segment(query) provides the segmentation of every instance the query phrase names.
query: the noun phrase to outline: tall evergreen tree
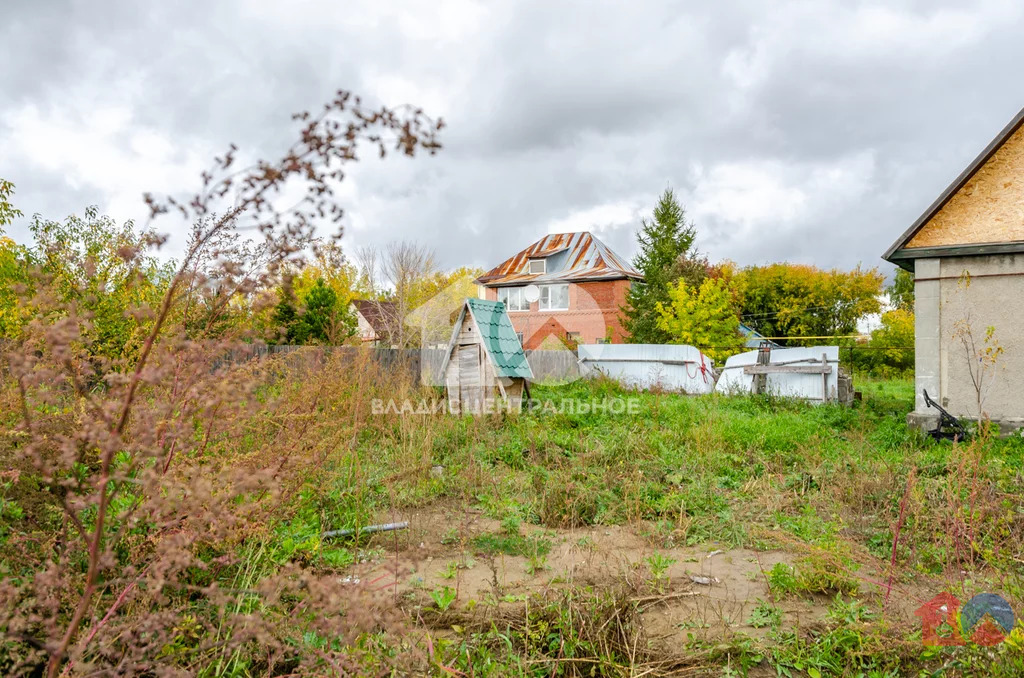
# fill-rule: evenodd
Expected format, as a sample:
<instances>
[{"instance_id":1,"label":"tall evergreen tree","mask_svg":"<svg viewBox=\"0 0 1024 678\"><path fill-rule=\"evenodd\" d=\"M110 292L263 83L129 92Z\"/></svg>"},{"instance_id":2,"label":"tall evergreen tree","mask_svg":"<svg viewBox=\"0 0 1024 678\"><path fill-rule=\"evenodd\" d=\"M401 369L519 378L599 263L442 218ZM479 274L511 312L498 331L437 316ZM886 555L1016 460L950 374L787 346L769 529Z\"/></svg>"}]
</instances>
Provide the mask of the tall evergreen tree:
<instances>
[{"instance_id":1,"label":"tall evergreen tree","mask_svg":"<svg viewBox=\"0 0 1024 678\"><path fill-rule=\"evenodd\" d=\"M274 310L272 318L276 331L272 337L268 339L271 343L278 343L282 341L287 344L304 343L305 336L299 337L301 320L296 309L296 300L290 284L283 287L280 291L280 299Z\"/></svg>"},{"instance_id":2,"label":"tall evergreen tree","mask_svg":"<svg viewBox=\"0 0 1024 678\"><path fill-rule=\"evenodd\" d=\"M305 313L303 317L303 321L307 328L308 339L320 343L328 343L333 337L335 328L333 326L338 319L339 312L336 292L324 283L323 278L318 278L316 282L305 297Z\"/></svg>"},{"instance_id":3,"label":"tall evergreen tree","mask_svg":"<svg viewBox=\"0 0 1024 678\"><path fill-rule=\"evenodd\" d=\"M670 303L669 286L673 279L673 270L679 260L690 252L696 235L694 224L686 222L685 211L676 199L673 190L669 188L662 194L650 220L644 219L638 237L640 250L633 262L634 268L644 276L644 281L634 283L628 293L625 308L625 327L632 343L669 343L671 339L670 333L659 327L657 306L659 302L666 306Z\"/></svg>"},{"instance_id":4,"label":"tall evergreen tree","mask_svg":"<svg viewBox=\"0 0 1024 678\"><path fill-rule=\"evenodd\" d=\"M318 344L340 344L356 333L357 320L346 304L323 278L318 278L298 299L291 284L281 285L280 300L273 311L272 319L279 332L270 341L282 339L289 344L295 345Z\"/></svg>"}]
</instances>

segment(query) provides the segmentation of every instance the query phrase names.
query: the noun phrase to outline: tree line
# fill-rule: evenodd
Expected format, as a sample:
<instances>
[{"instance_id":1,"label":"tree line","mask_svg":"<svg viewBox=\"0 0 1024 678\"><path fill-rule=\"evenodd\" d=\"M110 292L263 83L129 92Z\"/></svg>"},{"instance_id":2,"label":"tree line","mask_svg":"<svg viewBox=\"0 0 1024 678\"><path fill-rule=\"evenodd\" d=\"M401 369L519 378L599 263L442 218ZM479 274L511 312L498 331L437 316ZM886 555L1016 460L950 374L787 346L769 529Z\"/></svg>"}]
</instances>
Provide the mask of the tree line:
<instances>
[{"instance_id":1,"label":"tree line","mask_svg":"<svg viewBox=\"0 0 1024 678\"><path fill-rule=\"evenodd\" d=\"M314 239L308 243L309 254L300 261L272 262L264 247L233 234L209 245L193 262L169 312L168 324L179 329L183 336L232 337L263 341L271 344L332 345L361 343L351 302L358 299L376 303L391 310L394 321L382 342L403 347L416 346L420 333L398 320L458 280L477 277L482 271L466 267L444 272L429 248L407 241L390 243L381 248L363 247L350 258L334 240ZM165 294L179 265L173 260L162 260L150 253L158 238L153 232L137 229L132 221L119 224L93 207L58 222L35 214L29 222L30 242L20 245L4 234L3 227L22 214L12 203L14 184L0 178L0 340L17 341L32 321L51 322L59 314L87 319L79 341L94 361L117 361L137 354L151 324L139 309L152 308ZM224 268L224 261L244 261L247 265Z\"/></svg>"},{"instance_id":2,"label":"tree line","mask_svg":"<svg viewBox=\"0 0 1024 678\"><path fill-rule=\"evenodd\" d=\"M745 349L741 325L783 345L834 343L857 349L851 353L857 368L890 375L913 368L913 276L900 269L888 288L879 269L825 270L805 264L777 263L740 268L731 261L712 262L694 246L697 232L671 188L662 193L650 219L643 219L637 234L639 249L633 265L645 278L630 289L624 311L625 327L634 343L683 343L697 346L719 361ZM234 235L208 247L193 262L188 280L171 310L171 321L187 336L241 336L270 343L302 345L360 343L352 301L362 298L382 305L393 319L385 344L407 347L418 345L420 334L400 320L458 280L475 279L482 271L466 267L441 271L431 250L413 242L393 242L382 248L358 248L350 258L334 240L312 239L303 262L273 263L261 247ZM99 214L95 207L57 222L35 215L30 222L31 243L22 246L3 235L2 226L21 214L12 204L13 184L0 180L0 338L17 339L23 327L50 305L55 309L89 316L82 342L97 359L117 359L138 352L147 330L146 319L136 317L138 308L150 307L164 295L176 269L175 261L162 261L148 253L157 236ZM871 314L881 314L881 325L867 340L855 339L858 323ZM223 260L248 261L249 270L224 270ZM888 293L888 306L883 308L883 292Z\"/></svg>"},{"instance_id":3,"label":"tree line","mask_svg":"<svg viewBox=\"0 0 1024 678\"><path fill-rule=\"evenodd\" d=\"M695 345L717 361L746 349L744 327L787 347L828 343L863 349L853 351L858 368L880 372L900 372L913 368L913 276L901 269L889 287L878 268L824 269L805 264L775 263L741 268L729 260L713 263L695 247L697 231L670 188L661 195L650 219L643 220L637 237L639 248L633 264L645 281L632 284L624 309L625 325L633 343L679 343ZM858 337L858 324L872 314L881 314L881 326L866 340ZM888 306L883 305L883 293L888 293Z\"/></svg>"}]
</instances>

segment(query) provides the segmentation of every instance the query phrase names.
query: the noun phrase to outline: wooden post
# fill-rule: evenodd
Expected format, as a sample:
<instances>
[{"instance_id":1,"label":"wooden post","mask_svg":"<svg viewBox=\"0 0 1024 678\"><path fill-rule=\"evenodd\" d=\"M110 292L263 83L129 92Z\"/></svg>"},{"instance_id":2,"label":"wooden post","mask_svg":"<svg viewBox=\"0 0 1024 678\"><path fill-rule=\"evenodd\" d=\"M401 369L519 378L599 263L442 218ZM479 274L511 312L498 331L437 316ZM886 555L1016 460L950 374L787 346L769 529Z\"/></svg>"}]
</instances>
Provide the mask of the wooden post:
<instances>
[{"instance_id":1,"label":"wooden post","mask_svg":"<svg viewBox=\"0 0 1024 678\"><path fill-rule=\"evenodd\" d=\"M827 403L829 399L828 388L828 372L824 369L828 367L827 353L822 353L822 373L823 395L822 399L823 403Z\"/></svg>"},{"instance_id":2,"label":"wooden post","mask_svg":"<svg viewBox=\"0 0 1024 678\"><path fill-rule=\"evenodd\" d=\"M763 341L759 346L756 362L757 365L765 366L770 364L771 346L768 342ZM766 392L767 388L767 373L756 374L754 378L753 391L756 395Z\"/></svg>"}]
</instances>

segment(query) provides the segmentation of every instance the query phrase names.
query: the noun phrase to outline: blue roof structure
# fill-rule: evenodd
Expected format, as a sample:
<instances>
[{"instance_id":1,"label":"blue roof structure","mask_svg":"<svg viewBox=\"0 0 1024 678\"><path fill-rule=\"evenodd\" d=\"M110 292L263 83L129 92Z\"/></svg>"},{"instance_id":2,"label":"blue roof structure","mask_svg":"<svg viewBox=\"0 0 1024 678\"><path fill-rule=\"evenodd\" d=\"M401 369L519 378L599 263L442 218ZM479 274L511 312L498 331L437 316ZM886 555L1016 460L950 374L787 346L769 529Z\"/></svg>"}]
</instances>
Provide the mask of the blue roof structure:
<instances>
[{"instance_id":1,"label":"blue roof structure","mask_svg":"<svg viewBox=\"0 0 1024 678\"><path fill-rule=\"evenodd\" d=\"M748 348L759 348L762 341L766 341L765 337L752 328L741 322L739 325L739 332L745 337L745 346ZM771 341L767 342L774 347L780 346L779 345Z\"/></svg>"}]
</instances>

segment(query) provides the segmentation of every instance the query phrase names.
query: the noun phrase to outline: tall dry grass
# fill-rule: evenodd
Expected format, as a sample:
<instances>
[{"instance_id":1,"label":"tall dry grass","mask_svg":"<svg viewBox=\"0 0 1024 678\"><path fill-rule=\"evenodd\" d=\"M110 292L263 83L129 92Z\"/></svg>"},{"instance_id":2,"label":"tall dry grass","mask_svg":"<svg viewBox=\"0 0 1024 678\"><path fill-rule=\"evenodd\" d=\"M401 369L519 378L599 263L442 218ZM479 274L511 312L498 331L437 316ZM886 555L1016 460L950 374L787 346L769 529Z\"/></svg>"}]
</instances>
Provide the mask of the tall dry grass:
<instances>
[{"instance_id":1,"label":"tall dry grass","mask_svg":"<svg viewBox=\"0 0 1024 678\"><path fill-rule=\"evenodd\" d=\"M272 525L281 521L303 484L314 487L366 422L357 388L372 389L388 381L330 365L275 374L275 363L223 364L222 357L241 347L245 332L220 322L233 302L272 288L285 267L300 265L320 220L342 218L333 190L366 143L378 154L435 152L441 123L429 120L417 109L371 109L341 90L315 115L300 112L298 140L279 158L241 168L236 147L216 159L191 198L144 196L151 219L175 213L192 225L185 253L156 303L140 302L127 311L139 344L113 358L93 346L96 293L87 280L97 262L89 255L81 263L87 279L69 295L41 266L29 271L31 285L20 285L20 306L31 311L28 322L3 347L0 398L7 406L0 415L0 462L8 472L2 484L4 511L20 511L17 529L0 534L0 634L0 671L6 674L83 674L366 673L356 643L363 634L391 627L396 613L376 603L381 593L368 583L349 585L273 556ZM140 269L148 251L165 242L148 229L139 241L112 254L126 271L121 291L128 297L146 281ZM298 187L300 201L284 208L272 197ZM246 243L243 233L257 234L258 243ZM201 305L202 323L189 310ZM340 405L339 419L326 425Z\"/></svg>"}]
</instances>

